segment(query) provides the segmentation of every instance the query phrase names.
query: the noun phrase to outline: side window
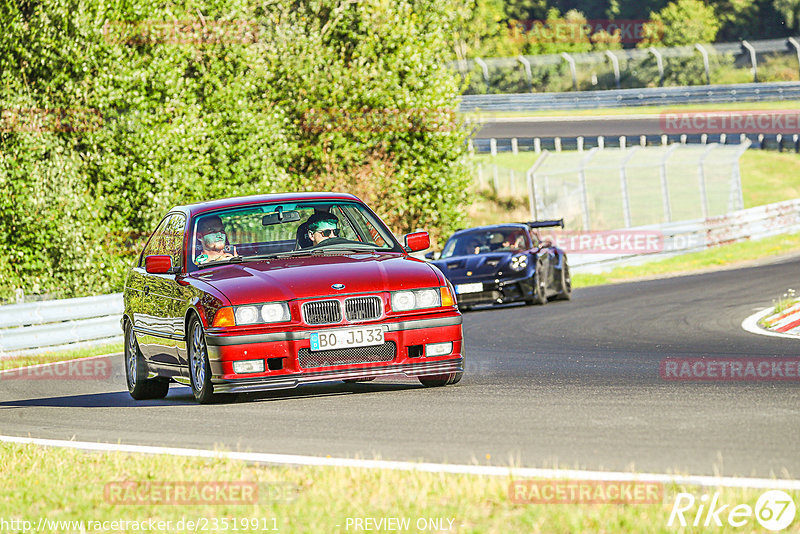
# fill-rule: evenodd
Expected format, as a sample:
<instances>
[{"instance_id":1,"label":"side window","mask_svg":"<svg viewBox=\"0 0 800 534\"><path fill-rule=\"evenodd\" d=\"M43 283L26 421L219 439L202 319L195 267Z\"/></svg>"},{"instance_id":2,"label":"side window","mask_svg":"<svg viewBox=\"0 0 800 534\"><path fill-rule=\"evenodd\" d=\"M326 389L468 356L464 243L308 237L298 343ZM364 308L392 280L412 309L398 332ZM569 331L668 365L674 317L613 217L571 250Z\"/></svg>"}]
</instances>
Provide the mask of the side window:
<instances>
[{"instance_id":1,"label":"side window","mask_svg":"<svg viewBox=\"0 0 800 534\"><path fill-rule=\"evenodd\" d=\"M159 225L146 246L141 258L139 266L143 266L145 257L151 255L170 255L172 258L172 263L173 267L182 266L183 248L183 242L185 223L185 217L181 214L173 214L166 217Z\"/></svg>"},{"instance_id":2,"label":"side window","mask_svg":"<svg viewBox=\"0 0 800 534\"><path fill-rule=\"evenodd\" d=\"M171 216L164 218L153 233L145 247L145 248L140 258L139 267L144 267L144 264L146 256L163 254L162 250L163 242L163 234L164 236L166 226Z\"/></svg>"}]
</instances>

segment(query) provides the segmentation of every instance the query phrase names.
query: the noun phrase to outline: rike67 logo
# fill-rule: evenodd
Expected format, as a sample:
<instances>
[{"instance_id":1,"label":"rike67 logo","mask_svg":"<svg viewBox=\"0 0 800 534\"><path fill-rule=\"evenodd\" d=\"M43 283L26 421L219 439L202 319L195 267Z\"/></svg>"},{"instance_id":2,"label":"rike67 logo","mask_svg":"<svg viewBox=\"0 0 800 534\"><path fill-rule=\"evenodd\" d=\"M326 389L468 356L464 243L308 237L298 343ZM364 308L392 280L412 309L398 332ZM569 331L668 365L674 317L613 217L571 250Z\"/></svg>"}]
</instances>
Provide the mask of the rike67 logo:
<instances>
[{"instance_id":1,"label":"rike67 logo","mask_svg":"<svg viewBox=\"0 0 800 534\"><path fill-rule=\"evenodd\" d=\"M780 531L788 527L794 520L796 513L796 504L790 495L780 490L770 490L765 492L759 497L754 508L746 504L733 505L729 503L721 503L719 491L715 493L710 497L706 493L697 500L694 495L687 493L677 493L667 524L669 527L676 526L685 527L690 524L695 527L722 527L725 522L732 527L754 527L753 518L763 528L772 531Z\"/></svg>"}]
</instances>

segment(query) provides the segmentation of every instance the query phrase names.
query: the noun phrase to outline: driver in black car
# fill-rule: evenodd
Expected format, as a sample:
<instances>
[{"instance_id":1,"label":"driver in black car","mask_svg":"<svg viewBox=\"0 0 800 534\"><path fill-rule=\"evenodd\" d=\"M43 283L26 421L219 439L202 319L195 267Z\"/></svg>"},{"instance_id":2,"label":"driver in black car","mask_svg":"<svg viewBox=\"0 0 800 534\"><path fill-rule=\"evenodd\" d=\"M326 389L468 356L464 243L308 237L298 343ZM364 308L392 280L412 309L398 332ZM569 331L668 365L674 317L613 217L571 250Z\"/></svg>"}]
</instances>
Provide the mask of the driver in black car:
<instances>
[{"instance_id":1,"label":"driver in black car","mask_svg":"<svg viewBox=\"0 0 800 534\"><path fill-rule=\"evenodd\" d=\"M329 213L321 212L316 212L306 222L308 229L308 236L313 244L312 246L317 246L331 239L331 243L344 241L339 236L339 230L338 226L339 222L337 217Z\"/></svg>"}]
</instances>

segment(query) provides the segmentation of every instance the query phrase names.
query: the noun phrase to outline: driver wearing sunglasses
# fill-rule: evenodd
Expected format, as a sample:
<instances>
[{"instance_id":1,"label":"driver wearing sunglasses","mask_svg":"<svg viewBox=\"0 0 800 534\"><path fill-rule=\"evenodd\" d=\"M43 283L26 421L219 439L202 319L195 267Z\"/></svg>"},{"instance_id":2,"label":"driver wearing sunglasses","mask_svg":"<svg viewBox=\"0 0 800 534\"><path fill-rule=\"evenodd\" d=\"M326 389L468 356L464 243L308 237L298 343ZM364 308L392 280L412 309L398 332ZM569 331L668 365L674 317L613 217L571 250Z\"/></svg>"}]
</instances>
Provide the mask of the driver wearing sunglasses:
<instances>
[{"instance_id":1,"label":"driver wearing sunglasses","mask_svg":"<svg viewBox=\"0 0 800 534\"><path fill-rule=\"evenodd\" d=\"M334 215L327 213L316 213L307 220L308 231L308 235L314 246L319 245L328 239L339 237L338 220Z\"/></svg>"},{"instance_id":2,"label":"driver wearing sunglasses","mask_svg":"<svg viewBox=\"0 0 800 534\"><path fill-rule=\"evenodd\" d=\"M202 253L196 258L195 263L199 265L210 262L231 258L235 254L235 248L233 249L234 254L228 252L229 247L226 246L226 234L221 219L217 216L213 215L204 218L198 222L197 232L202 248Z\"/></svg>"}]
</instances>

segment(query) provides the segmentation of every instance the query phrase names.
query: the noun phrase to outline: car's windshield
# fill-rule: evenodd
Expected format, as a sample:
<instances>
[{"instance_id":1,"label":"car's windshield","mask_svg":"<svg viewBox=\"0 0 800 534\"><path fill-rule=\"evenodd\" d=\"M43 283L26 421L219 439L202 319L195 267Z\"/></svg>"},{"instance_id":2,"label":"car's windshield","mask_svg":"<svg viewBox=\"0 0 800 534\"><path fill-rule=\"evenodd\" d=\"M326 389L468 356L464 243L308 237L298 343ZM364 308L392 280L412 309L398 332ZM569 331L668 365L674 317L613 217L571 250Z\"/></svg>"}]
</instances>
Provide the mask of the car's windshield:
<instances>
[{"instance_id":1,"label":"car's windshield","mask_svg":"<svg viewBox=\"0 0 800 534\"><path fill-rule=\"evenodd\" d=\"M239 261L249 258L332 253L346 251L402 251L401 247L388 229L363 205L357 202L339 201L318 201L314 202L274 203L244 206L217 211L196 217L190 228L193 237L190 241L190 270L222 262Z\"/></svg>"},{"instance_id":2,"label":"car's windshield","mask_svg":"<svg viewBox=\"0 0 800 534\"><path fill-rule=\"evenodd\" d=\"M530 241L524 229L517 227L500 227L488 229L477 229L472 231L464 232L452 237L446 244L441 257L444 258L502 251L518 251L530 248Z\"/></svg>"}]
</instances>

